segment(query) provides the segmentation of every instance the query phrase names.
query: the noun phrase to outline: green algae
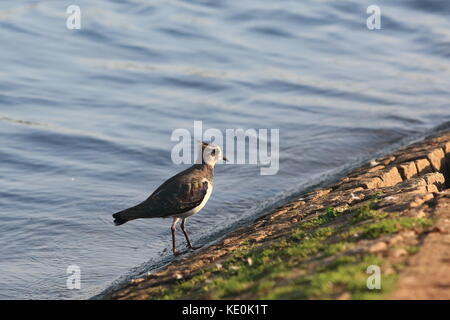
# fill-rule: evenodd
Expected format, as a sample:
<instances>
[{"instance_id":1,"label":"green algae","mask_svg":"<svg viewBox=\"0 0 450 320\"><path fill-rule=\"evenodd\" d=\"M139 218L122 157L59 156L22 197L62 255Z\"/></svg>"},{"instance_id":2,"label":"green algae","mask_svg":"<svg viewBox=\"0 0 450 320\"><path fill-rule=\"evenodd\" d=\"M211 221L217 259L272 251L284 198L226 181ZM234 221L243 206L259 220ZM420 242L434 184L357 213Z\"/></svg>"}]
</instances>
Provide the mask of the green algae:
<instances>
[{"instance_id":1,"label":"green algae","mask_svg":"<svg viewBox=\"0 0 450 320\"><path fill-rule=\"evenodd\" d=\"M433 220L425 218L398 217L376 210L377 198L358 207L346 210L327 208L324 213L310 218L300 223L284 236L268 246L246 245L234 252L217 266L211 266L188 278L177 280L174 284L160 288L159 299L229 299L238 298L261 299L332 299L344 294L353 299L379 299L384 297L393 286L396 280L396 275L382 275L382 290L368 290L366 283L368 277L367 270L368 265L383 266L383 259L377 255L363 254L345 254L346 250L355 245L355 241L362 239L375 239L383 235L392 234L404 229L426 228L432 225ZM406 251L411 254L415 249L411 248Z\"/></svg>"}]
</instances>

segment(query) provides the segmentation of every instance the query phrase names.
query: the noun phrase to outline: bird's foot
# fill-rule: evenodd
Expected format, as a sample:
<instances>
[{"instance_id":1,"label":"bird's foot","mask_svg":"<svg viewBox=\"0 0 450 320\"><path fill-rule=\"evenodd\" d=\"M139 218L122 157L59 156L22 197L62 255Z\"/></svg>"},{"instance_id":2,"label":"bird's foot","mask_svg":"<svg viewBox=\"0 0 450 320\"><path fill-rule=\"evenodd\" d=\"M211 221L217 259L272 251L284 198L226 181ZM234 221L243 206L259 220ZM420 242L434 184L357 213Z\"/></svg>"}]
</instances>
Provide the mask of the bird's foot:
<instances>
[{"instance_id":1,"label":"bird's foot","mask_svg":"<svg viewBox=\"0 0 450 320\"><path fill-rule=\"evenodd\" d=\"M197 246L187 245L188 248L192 250L196 250L201 248L203 246Z\"/></svg>"},{"instance_id":2,"label":"bird's foot","mask_svg":"<svg viewBox=\"0 0 450 320\"><path fill-rule=\"evenodd\" d=\"M173 255L176 257L187 253L188 251L189 250L185 250L179 251L175 250L174 252L173 250Z\"/></svg>"}]
</instances>

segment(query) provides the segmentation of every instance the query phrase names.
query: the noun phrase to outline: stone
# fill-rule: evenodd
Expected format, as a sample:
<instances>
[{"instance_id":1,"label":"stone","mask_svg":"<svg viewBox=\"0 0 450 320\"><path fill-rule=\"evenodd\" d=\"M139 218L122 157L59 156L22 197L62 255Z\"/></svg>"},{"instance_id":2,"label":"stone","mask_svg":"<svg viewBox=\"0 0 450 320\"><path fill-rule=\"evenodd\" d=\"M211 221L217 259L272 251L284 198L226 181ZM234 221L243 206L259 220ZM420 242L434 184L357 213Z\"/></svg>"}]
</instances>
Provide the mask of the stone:
<instances>
[{"instance_id":1,"label":"stone","mask_svg":"<svg viewBox=\"0 0 450 320\"><path fill-rule=\"evenodd\" d=\"M444 145L444 149L446 154L450 154L450 141L448 142Z\"/></svg>"},{"instance_id":2,"label":"stone","mask_svg":"<svg viewBox=\"0 0 450 320\"><path fill-rule=\"evenodd\" d=\"M383 183L382 179L378 177L374 177L374 178L365 179L362 181L361 182L362 186L366 189L373 189L378 188L383 185Z\"/></svg>"},{"instance_id":3,"label":"stone","mask_svg":"<svg viewBox=\"0 0 450 320\"><path fill-rule=\"evenodd\" d=\"M399 234L395 235L389 239L389 245L395 245L403 241L403 236Z\"/></svg>"},{"instance_id":4,"label":"stone","mask_svg":"<svg viewBox=\"0 0 450 320\"><path fill-rule=\"evenodd\" d=\"M379 158L375 160L378 164L387 165L394 161L397 158L393 155L389 155L391 156L382 157L384 158Z\"/></svg>"},{"instance_id":5,"label":"stone","mask_svg":"<svg viewBox=\"0 0 450 320\"><path fill-rule=\"evenodd\" d=\"M401 233L402 237L407 238L416 238L416 233L412 230L406 230Z\"/></svg>"},{"instance_id":6,"label":"stone","mask_svg":"<svg viewBox=\"0 0 450 320\"><path fill-rule=\"evenodd\" d=\"M368 188L364 187L360 180L352 180L351 181L344 183L336 185L336 187L335 192L339 192L351 190L358 188L362 188L366 189Z\"/></svg>"},{"instance_id":7,"label":"stone","mask_svg":"<svg viewBox=\"0 0 450 320\"><path fill-rule=\"evenodd\" d=\"M321 189L310 192L305 196L304 200L310 201L319 199L320 198L326 195L332 191L331 187L330 189Z\"/></svg>"},{"instance_id":8,"label":"stone","mask_svg":"<svg viewBox=\"0 0 450 320\"><path fill-rule=\"evenodd\" d=\"M175 273L174 276L177 280L179 280L183 278L183 275L180 273Z\"/></svg>"},{"instance_id":9,"label":"stone","mask_svg":"<svg viewBox=\"0 0 450 320\"><path fill-rule=\"evenodd\" d=\"M382 165L378 165L373 167L372 167L368 169L367 168L367 172L371 173L372 172L376 172L385 168L386 167Z\"/></svg>"},{"instance_id":10,"label":"stone","mask_svg":"<svg viewBox=\"0 0 450 320\"><path fill-rule=\"evenodd\" d=\"M386 212L402 212L411 208L411 203L414 203L416 200L418 204L420 199L425 195L423 194L419 194L416 192L406 192L404 193L397 193L398 197L399 198L394 201L389 201L385 198L377 205L381 208ZM420 202L423 203L424 201Z\"/></svg>"},{"instance_id":11,"label":"stone","mask_svg":"<svg viewBox=\"0 0 450 320\"><path fill-rule=\"evenodd\" d=\"M428 153L426 150L414 148L409 148L405 150L397 157L395 163L402 163L416 160L427 157Z\"/></svg>"},{"instance_id":12,"label":"stone","mask_svg":"<svg viewBox=\"0 0 450 320\"><path fill-rule=\"evenodd\" d=\"M137 279L132 279L130 282L130 283L135 284L143 282L145 279L143 278L135 278Z\"/></svg>"},{"instance_id":13,"label":"stone","mask_svg":"<svg viewBox=\"0 0 450 320\"><path fill-rule=\"evenodd\" d=\"M369 247L369 252L374 253L386 250L387 248L387 244L385 242L381 241L379 242L378 242Z\"/></svg>"},{"instance_id":14,"label":"stone","mask_svg":"<svg viewBox=\"0 0 450 320\"><path fill-rule=\"evenodd\" d=\"M336 297L336 300L349 300L353 297L352 296L349 292L345 292Z\"/></svg>"},{"instance_id":15,"label":"stone","mask_svg":"<svg viewBox=\"0 0 450 320\"><path fill-rule=\"evenodd\" d=\"M432 172L430 163L429 162L427 159L417 159L419 160L415 160L416 167L419 174L429 173Z\"/></svg>"},{"instance_id":16,"label":"stone","mask_svg":"<svg viewBox=\"0 0 450 320\"><path fill-rule=\"evenodd\" d=\"M417 207L421 205L427 201L428 201L434 198L434 197L432 193L426 193L426 194L419 196L415 197L413 201L410 203L410 207L413 208Z\"/></svg>"},{"instance_id":17,"label":"stone","mask_svg":"<svg viewBox=\"0 0 450 320\"><path fill-rule=\"evenodd\" d=\"M416 175L417 173L417 168L414 162L410 161L412 162L409 162L401 164L397 167L398 169L400 174L404 180L409 179L410 179Z\"/></svg>"},{"instance_id":18,"label":"stone","mask_svg":"<svg viewBox=\"0 0 450 320\"><path fill-rule=\"evenodd\" d=\"M387 275L392 275L397 273L397 272L393 267L387 266L388 267L384 268L384 274Z\"/></svg>"},{"instance_id":19,"label":"stone","mask_svg":"<svg viewBox=\"0 0 450 320\"><path fill-rule=\"evenodd\" d=\"M403 190L406 189L413 189L419 187L426 186L427 184L425 180L421 177L417 177L417 178L410 179L401 184L400 186Z\"/></svg>"},{"instance_id":20,"label":"stone","mask_svg":"<svg viewBox=\"0 0 450 320\"><path fill-rule=\"evenodd\" d=\"M445 179L442 173L437 172L435 173L430 173L423 176L428 186L429 185L435 184L437 185L441 185L445 183Z\"/></svg>"},{"instance_id":21,"label":"stone","mask_svg":"<svg viewBox=\"0 0 450 320\"><path fill-rule=\"evenodd\" d=\"M436 171L440 171L442 167L442 162L445 156L445 155L444 151L440 148L437 148L430 152L427 156L428 159L431 164L432 168Z\"/></svg>"},{"instance_id":22,"label":"stone","mask_svg":"<svg viewBox=\"0 0 450 320\"><path fill-rule=\"evenodd\" d=\"M395 258L399 258L400 257L405 256L407 255L407 251L405 249L401 248L396 248L392 250L390 254L392 256Z\"/></svg>"},{"instance_id":23,"label":"stone","mask_svg":"<svg viewBox=\"0 0 450 320\"><path fill-rule=\"evenodd\" d=\"M375 167L379 165L379 163L375 160L371 160L369 163L370 167Z\"/></svg>"},{"instance_id":24,"label":"stone","mask_svg":"<svg viewBox=\"0 0 450 320\"><path fill-rule=\"evenodd\" d=\"M403 181L397 168L396 167L392 167L387 169L382 170L381 175L382 182L382 186L385 187L393 186Z\"/></svg>"},{"instance_id":25,"label":"stone","mask_svg":"<svg viewBox=\"0 0 450 320\"><path fill-rule=\"evenodd\" d=\"M409 215L410 217L419 218L423 218L427 216L425 212L422 210L412 210Z\"/></svg>"},{"instance_id":26,"label":"stone","mask_svg":"<svg viewBox=\"0 0 450 320\"><path fill-rule=\"evenodd\" d=\"M292 203L292 207L290 208L295 209L296 209L301 206L305 204L305 201L296 201Z\"/></svg>"},{"instance_id":27,"label":"stone","mask_svg":"<svg viewBox=\"0 0 450 320\"><path fill-rule=\"evenodd\" d=\"M280 210L275 212L270 215L269 219L271 220L275 219L280 216L288 212L288 209L282 209Z\"/></svg>"}]
</instances>

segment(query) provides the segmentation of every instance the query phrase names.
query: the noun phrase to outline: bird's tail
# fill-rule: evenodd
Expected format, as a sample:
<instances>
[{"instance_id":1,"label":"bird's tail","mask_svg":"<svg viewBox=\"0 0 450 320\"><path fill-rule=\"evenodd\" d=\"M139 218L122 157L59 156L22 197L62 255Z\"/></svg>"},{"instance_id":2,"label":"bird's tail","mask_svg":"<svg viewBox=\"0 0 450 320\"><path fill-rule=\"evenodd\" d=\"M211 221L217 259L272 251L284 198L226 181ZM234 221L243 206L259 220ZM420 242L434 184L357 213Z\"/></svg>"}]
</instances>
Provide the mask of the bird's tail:
<instances>
[{"instance_id":1,"label":"bird's tail","mask_svg":"<svg viewBox=\"0 0 450 320\"><path fill-rule=\"evenodd\" d=\"M125 223L130 220L123 217L123 214L125 210L123 211L122 211L115 213L112 215L114 219L114 223L116 226L121 225Z\"/></svg>"},{"instance_id":2,"label":"bird's tail","mask_svg":"<svg viewBox=\"0 0 450 320\"><path fill-rule=\"evenodd\" d=\"M113 214L112 216L114 219L114 223L116 226L121 225L131 220L144 217L142 214L142 210L141 210L140 206L136 206L121 211Z\"/></svg>"}]
</instances>

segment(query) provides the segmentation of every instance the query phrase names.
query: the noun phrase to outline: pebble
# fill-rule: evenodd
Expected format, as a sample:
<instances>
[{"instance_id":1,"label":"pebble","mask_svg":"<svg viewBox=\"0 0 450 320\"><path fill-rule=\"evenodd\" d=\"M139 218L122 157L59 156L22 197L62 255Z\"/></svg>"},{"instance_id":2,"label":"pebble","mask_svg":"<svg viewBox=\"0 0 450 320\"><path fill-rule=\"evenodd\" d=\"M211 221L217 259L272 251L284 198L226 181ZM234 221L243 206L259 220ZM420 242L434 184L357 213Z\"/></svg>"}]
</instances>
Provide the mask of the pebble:
<instances>
[{"instance_id":1,"label":"pebble","mask_svg":"<svg viewBox=\"0 0 450 320\"><path fill-rule=\"evenodd\" d=\"M422 210L419 211L414 213L413 216L413 217L418 218L422 218L426 217L426 213Z\"/></svg>"},{"instance_id":2,"label":"pebble","mask_svg":"<svg viewBox=\"0 0 450 320\"><path fill-rule=\"evenodd\" d=\"M374 160L373 160L371 161L370 162L370 166L373 167L377 166L377 165L380 163Z\"/></svg>"},{"instance_id":3,"label":"pebble","mask_svg":"<svg viewBox=\"0 0 450 320\"><path fill-rule=\"evenodd\" d=\"M399 242L403 241L403 236L402 236L399 234L394 236L389 240L389 244L392 245L398 244Z\"/></svg>"},{"instance_id":4,"label":"pebble","mask_svg":"<svg viewBox=\"0 0 450 320\"><path fill-rule=\"evenodd\" d=\"M400 257L405 256L407 255L407 251L405 249L401 248L396 248L392 250L391 255L396 258Z\"/></svg>"},{"instance_id":5,"label":"pebble","mask_svg":"<svg viewBox=\"0 0 450 320\"><path fill-rule=\"evenodd\" d=\"M345 292L341 294L337 297L336 296L336 300L350 300L352 297L350 293L349 292Z\"/></svg>"},{"instance_id":6,"label":"pebble","mask_svg":"<svg viewBox=\"0 0 450 320\"><path fill-rule=\"evenodd\" d=\"M375 253L373 252L378 252L383 251L387 249L387 244L384 242L378 242L369 247L369 252Z\"/></svg>"},{"instance_id":7,"label":"pebble","mask_svg":"<svg viewBox=\"0 0 450 320\"><path fill-rule=\"evenodd\" d=\"M139 283L144 281L144 278L135 278L137 279L132 279L131 282L133 284Z\"/></svg>"}]
</instances>

